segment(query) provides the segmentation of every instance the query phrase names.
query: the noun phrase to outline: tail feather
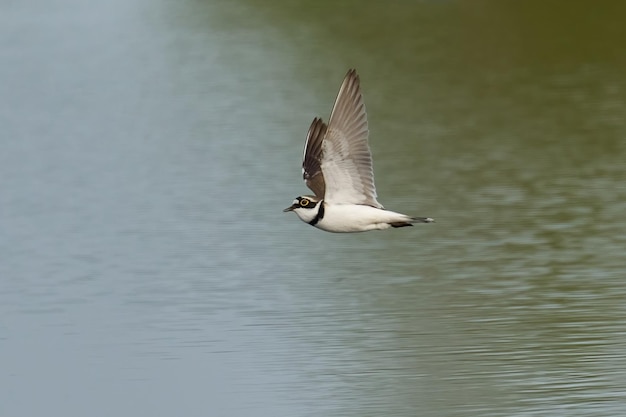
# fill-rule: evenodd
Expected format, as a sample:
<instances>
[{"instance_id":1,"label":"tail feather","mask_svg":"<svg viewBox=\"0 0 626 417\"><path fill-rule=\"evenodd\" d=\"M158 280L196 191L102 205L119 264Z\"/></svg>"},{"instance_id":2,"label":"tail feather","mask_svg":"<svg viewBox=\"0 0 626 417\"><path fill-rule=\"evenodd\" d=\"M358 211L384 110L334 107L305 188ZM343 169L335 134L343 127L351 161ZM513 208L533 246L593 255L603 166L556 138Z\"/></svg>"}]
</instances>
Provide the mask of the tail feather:
<instances>
[{"instance_id":1,"label":"tail feather","mask_svg":"<svg viewBox=\"0 0 626 417\"><path fill-rule=\"evenodd\" d=\"M412 217L411 220L411 222L416 222L429 223L434 222L434 219L433 219L429 217Z\"/></svg>"},{"instance_id":2,"label":"tail feather","mask_svg":"<svg viewBox=\"0 0 626 417\"><path fill-rule=\"evenodd\" d=\"M406 220L408 221L401 221L388 223L393 227L396 228L402 227L413 226L412 222L413 223L427 223L434 222L434 219L427 217L410 217Z\"/></svg>"},{"instance_id":3,"label":"tail feather","mask_svg":"<svg viewBox=\"0 0 626 417\"><path fill-rule=\"evenodd\" d=\"M391 222L393 223L388 223L394 228L398 228L402 227L413 226L411 223L407 222Z\"/></svg>"}]
</instances>

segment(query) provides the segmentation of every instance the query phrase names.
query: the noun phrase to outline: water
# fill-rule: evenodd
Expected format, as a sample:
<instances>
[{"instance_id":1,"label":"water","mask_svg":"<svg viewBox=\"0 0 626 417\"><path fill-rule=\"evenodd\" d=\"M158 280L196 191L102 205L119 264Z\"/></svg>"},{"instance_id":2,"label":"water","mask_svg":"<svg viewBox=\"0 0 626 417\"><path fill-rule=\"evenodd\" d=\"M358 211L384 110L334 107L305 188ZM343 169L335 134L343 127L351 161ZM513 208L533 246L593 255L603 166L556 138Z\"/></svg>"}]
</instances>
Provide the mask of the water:
<instances>
[{"instance_id":1,"label":"water","mask_svg":"<svg viewBox=\"0 0 626 417\"><path fill-rule=\"evenodd\" d=\"M626 239L625 93L622 6L556 9L531 4L429 2L381 8L345 3L172 2L135 0L88 4L74 0L1 5L0 124L0 318L0 414L8 416L61 415L247 416L370 415L409 416L616 416L626 412L626 316L624 280ZM325 234L280 211L307 189L299 180L299 160L306 130L314 115L326 117L345 71L354 65L361 74L369 115L379 198L389 209L436 218L437 224L356 235Z\"/></svg>"}]
</instances>

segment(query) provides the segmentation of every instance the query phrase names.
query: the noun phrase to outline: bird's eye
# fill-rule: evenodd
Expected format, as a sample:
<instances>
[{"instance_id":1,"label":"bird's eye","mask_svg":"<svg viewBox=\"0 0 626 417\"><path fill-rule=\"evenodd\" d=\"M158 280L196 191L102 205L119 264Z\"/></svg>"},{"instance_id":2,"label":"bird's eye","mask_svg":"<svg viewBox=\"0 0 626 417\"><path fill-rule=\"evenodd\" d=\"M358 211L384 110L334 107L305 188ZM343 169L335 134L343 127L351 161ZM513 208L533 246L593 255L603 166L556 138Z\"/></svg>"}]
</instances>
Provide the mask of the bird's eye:
<instances>
[{"instance_id":1,"label":"bird's eye","mask_svg":"<svg viewBox=\"0 0 626 417\"><path fill-rule=\"evenodd\" d=\"M300 201L300 205L303 207L309 206L308 205L310 201L307 199L303 199Z\"/></svg>"}]
</instances>

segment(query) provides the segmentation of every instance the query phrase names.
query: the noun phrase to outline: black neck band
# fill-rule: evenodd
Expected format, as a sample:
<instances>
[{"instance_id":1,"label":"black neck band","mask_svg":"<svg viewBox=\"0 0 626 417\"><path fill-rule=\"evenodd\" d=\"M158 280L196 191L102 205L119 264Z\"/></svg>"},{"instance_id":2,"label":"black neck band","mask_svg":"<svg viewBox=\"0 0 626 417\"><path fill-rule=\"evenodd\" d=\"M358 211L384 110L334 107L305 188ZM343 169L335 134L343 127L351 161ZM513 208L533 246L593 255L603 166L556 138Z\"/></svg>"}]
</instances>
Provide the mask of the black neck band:
<instances>
[{"instance_id":1,"label":"black neck band","mask_svg":"<svg viewBox=\"0 0 626 417\"><path fill-rule=\"evenodd\" d=\"M320 203L319 209L316 215L309 223L310 225L315 226L324 216L324 202L323 199Z\"/></svg>"}]
</instances>

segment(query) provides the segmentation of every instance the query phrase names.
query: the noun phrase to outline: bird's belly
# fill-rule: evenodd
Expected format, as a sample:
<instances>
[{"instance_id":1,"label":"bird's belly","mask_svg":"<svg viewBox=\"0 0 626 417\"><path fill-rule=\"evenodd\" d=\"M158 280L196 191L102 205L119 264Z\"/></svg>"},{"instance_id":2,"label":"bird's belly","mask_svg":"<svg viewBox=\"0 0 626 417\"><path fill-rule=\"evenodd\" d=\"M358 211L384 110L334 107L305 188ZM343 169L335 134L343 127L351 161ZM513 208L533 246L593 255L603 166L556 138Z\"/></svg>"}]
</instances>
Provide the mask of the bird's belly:
<instances>
[{"instance_id":1,"label":"bird's belly","mask_svg":"<svg viewBox=\"0 0 626 417\"><path fill-rule=\"evenodd\" d=\"M386 229L392 226L388 223L406 220L406 216L394 212L363 205L325 205L324 217L314 226L326 231L340 233L361 232L379 229Z\"/></svg>"}]
</instances>

